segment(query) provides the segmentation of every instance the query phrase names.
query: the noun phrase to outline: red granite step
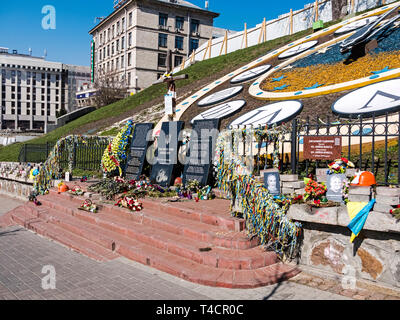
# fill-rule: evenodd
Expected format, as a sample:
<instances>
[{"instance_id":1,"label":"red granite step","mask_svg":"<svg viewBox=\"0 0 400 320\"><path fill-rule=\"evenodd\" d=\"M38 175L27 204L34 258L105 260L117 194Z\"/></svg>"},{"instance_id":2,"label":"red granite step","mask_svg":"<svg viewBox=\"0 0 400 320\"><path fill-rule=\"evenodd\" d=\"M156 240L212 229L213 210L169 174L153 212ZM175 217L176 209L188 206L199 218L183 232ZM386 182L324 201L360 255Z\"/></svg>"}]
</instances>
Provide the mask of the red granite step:
<instances>
[{"instance_id":1,"label":"red granite step","mask_svg":"<svg viewBox=\"0 0 400 320\"><path fill-rule=\"evenodd\" d=\"M75 234L53 224L45 222L38 217L34 218L31 215L30 219L24 210L20 209L21 210L14 211L12 215L14 221L28 229L33 231L43 236L47 237L65 245L75 251L83 254L98 261L109 261L119 256L115 253L82 237L80 237Z\"/></svg>"},{"instance_id":2,"label":"red granite step","mask_svg":"<svg viewBox=\"0 0 400 320\"><path fill-rule=\"evenodd\" d=\"M37 206L29 202L13 211L11 216L14 221L42 235L66 245L74 250L100 261L112 259L120 255L187 280L205 285L234 288L250 288L272 284L289 278L300 272L295 266L279 263L275 253L264 251L258 244L258 239L248 240L244 231L238 232L238 226L227 210L230 204L222 202L204 201L197 203L193 202L163 203L162 200L154 201L147 199L143 200L145 210L134 212L108 204L102 204L98 213L91 213L77 209L86 198L72 196L68 194L58 194L52 190L49 195L38 197L43 206ZM199 251L205 247L208 251Z\"/></svg>"},{"instance_id":3,"label":"red granite step","mask_svg":"<svg viewBox=\"0 0 400 320\"><path fill-rule=\"evenodd\" d=\"M173 234L160 230L156 230L150 227L129 222L126 226L126 236L101 227L100 228L99 223L93 224L82 221L73 216L48 208L48 210L39 214L39 217L46 221L53 223L69 231L112 250L119 247L120 243L130 243L135 246L139 242L156 247L160 249L176 255L190 259L198 263L208 265L219 268L234 269L254 269L270 265L278 261L276 254L272 252L267 252L260 247L257 247L245 250L231 249L216 247L209 243L199 241L195 242L180 235ZM94 215L86 212L79 212L79 214ZM200 251L201 248L207 248L211 251ZM96 217L97 221L102 217Z\"/></svg>"},{"instance_id":4,"label":"red granite step","mask_svg":"<svg viewBox=\"0 0 400 320\"><path fill-rule=\"evenodd\" d=\"M187 259L167 253L157 248L144 246L132 247L121 245L118 250L118 253L128 258L192 282L210 286L233 288L251 288L273 284L285 280L295 275L300 272L296 267L280 263L253 270L238 270L213 268L209 266L202 265Z\"/></svg>"},{"instance_id":5,"label":"red granite step","mask_svg":"<svg viewBox=\"0 0 400 320\"><path fill-rule=\"evenodd\" d=\"M118 222L122 225L130 221L172 233L183 235L195 241L211 242L215 245L229 248L246 249L257 246L259 242L257 238L249 240L244 231L240 232L226 231L217 226L206 224L200 222L182 218L169 215L164 213L156 212L145 208L139 212L132 212L124 208L120 208L112 205L104 204L97 215L102 216L102 220L96 223L102 223L102 226L126 234L126 229L118 227ZM73 197L72 204L68 196L55 195L53 193L39 198L42 203L55 209L64 211L72 214L76 209L83 202L84 198ZM95 223L94 219L78 213L76 215L85 219L90 219Z\"/></svg>"},{"instance_id":6,"label":"red granite step","mask_svg":"<svg viewBox=\"0 0 400 320\"><path fill-rule=\"evenodd\" d=\"M211 225L218 226L225 230L238 231L244 230L245 224L244 219L233 218L230 214L229 207L230 201L222 199L206 200L197 202L193 201L184 201L176 203L172 202L167 202L167 200L161 198L159 199L140 199L146 209L171 215L205 223ZM51 189L50 194L63 198L67 198L73 201L81 201L81 197L72 196L68 193L58 193L56 189Z\"/></svg>"}]
</instances>

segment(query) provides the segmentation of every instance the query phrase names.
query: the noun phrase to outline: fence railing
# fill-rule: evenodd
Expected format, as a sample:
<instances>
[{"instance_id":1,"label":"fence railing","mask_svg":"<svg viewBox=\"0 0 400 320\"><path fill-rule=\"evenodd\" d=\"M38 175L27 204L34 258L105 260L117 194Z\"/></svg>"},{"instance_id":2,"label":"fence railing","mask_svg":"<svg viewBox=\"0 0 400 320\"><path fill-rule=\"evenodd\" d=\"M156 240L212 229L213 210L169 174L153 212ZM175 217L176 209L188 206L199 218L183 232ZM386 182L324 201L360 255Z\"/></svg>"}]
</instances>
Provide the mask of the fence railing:
<instances>
[{"instance_id":1,"label":"fence railing","mask_svg":"<svg viewBox=\"0 0 400 320\"><path fill-rule=\"evenodd\" d=\"M368 170L374 173L378 184L388 185L400 183L400 150L398 147L400 140L400 113L390 114L387 113L383 116L378 117L374 115L369 118L363 118L361 115L354 119L335 119L333 120L328 117L325 119L316 118L312 121L308 117L304 122L297 119L292 120L291 137L281 143L284 151L284 144L290 143L290 155L282 153L281 162L281 169L295 173L301 173L306 175L315 168L325 168L330 161L312 160L304 159L301 150L305 136L339 136L342 140L342 156L347 158L354 163L356 167L364 171Z\"/></svg>"},{"instance_id":2,"label":"fence railing","mask_svg":"<svg viewBox=\"0 0 400 320\"><path fill-rule=\"evenodd\" d=\"M72 163L73 169L78 169L92 171L99 171L101 168L101 161L104 151L108 144L104 143L88 142L84 144L74 145L72 149L73 155L72 154L73 161ZM44 163L48 157L53 148L56 143L47 143L45 144L24 144L19 155L19 162L29 163ZM60 163L62 168L68 168L69 160L69 156L68 151L63 151L61 154Z\"/></svg>"}]
</instances>

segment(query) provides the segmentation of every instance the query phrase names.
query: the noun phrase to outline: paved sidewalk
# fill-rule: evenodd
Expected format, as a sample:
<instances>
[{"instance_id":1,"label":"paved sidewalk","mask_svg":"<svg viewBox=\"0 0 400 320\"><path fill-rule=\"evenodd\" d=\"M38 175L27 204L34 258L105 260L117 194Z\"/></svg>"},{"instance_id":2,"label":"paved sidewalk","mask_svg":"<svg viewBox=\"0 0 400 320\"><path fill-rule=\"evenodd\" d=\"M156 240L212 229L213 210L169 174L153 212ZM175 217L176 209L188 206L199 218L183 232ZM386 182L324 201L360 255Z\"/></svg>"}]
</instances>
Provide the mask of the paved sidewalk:
<instances>
[{"instance_id":1,"label":"paved sidewalk","mask_svg":"<svg viewBox=\"0 0 400 320\"><path fill-rule=\"evenodd\" d=\"M327 300L350 299L343 296L314 288L290 281L271 286L252 289L233 289L209 287L192 283L124 258L120 258L106 262L98 262L90 259L63 246L35 234L21 227L12 227L0 230L0 299L95 299L164 300L259 300L265 299L276 300ZM43 290L42 285L42 279L50 274L42 272L42 268L49 265L54 266L56 274L56 289Z\"/></svg>"}]
</instances>

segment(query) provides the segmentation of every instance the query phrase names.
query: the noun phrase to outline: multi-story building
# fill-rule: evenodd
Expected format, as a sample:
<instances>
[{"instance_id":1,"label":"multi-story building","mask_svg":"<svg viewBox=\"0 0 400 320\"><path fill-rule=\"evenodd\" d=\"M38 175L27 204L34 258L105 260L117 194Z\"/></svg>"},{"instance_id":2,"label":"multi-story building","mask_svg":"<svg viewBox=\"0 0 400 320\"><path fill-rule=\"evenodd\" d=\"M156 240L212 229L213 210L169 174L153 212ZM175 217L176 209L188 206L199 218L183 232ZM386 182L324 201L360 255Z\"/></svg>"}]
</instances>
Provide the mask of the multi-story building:
<instances>
[{"instance_id":1,"label":"multi-story building","mask_svg":"<svg viewBox=\"0 0 400 320\"><path fill-rule=\"evenodd\" d=\"M68 111L73 111L80 107L79 103L78 103L76 94L82 86L89 85L91 80L91 71L90 67L84 66L64 65L68 73Z\"/></svg>"},{"instance_id":2,"label":"multi-story building","mask_svg":"<svg viewBox=\"0 0 400 320\"><path fill-rule=\"evenodd\" d=\"M0 92L1 101L0 125L0 129L18 129L18 128L30 130L37 129L45 131L48 124L56 123L57 112L64 110L68 112L73 110L76 106L74 90L85 81L90 83L90 71L89 67L82 67L65 65L61 63L46 61L44 57L34 57L30 55L19 54L14 50L11 54L7 48L0 48L0 79L1 83Z\"/></svg>"},{"instance_id":3,"label":"multi-story building","mask_svg":"<svg viewBox=\"0 0 400 320\"><path fill-rule=\"evenodd\" d=\"M183 0L125 0L116 2L115 10L88 33L93 36L92 51L92 65L94 77L93 81L98 81L103 76L114 77L115 81L124 82L130 92L136 92L151 85L166 71L166 60L168 50L172 50L172 68L182 64L183 59L188 56L196 49L213 36L213 19L219 16L219 14L201 8Z\"/></svg>"}]
</instances>

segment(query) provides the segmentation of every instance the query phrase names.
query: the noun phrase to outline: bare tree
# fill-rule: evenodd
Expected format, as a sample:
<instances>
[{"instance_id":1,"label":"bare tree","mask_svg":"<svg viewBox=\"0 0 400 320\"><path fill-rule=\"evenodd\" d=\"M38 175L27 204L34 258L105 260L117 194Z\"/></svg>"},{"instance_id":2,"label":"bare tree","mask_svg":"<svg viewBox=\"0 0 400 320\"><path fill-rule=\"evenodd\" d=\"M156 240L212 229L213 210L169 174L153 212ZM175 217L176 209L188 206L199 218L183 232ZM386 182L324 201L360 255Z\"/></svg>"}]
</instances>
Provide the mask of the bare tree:
<instances>
[{"instance_id":1,"label":"bare tree","mask_svg":"<svg viewBox=\"0 0 400 320\"><path fill-rule=\"evenodd\" d=\"M96 89L96 93L93 99L95 108L99 108L111 104L126 97L127 93L128 87L125 80L120 73L110 71L104 74L99 75L98 79L95 81L94 88Z\"/></svg>"},{"instance_id":2,"label":"bare tree","mask_svg":"<svg viewBox=\"0 0 400 320\"><path fill-rule=\"evenodd\" d=\"M332 20L334 21L342 18L346 15L347 11L348 10L344 11L345 9L343 8L347 8L348 2L347 0L332 0Z\"/></svg>"}]
</instances>

